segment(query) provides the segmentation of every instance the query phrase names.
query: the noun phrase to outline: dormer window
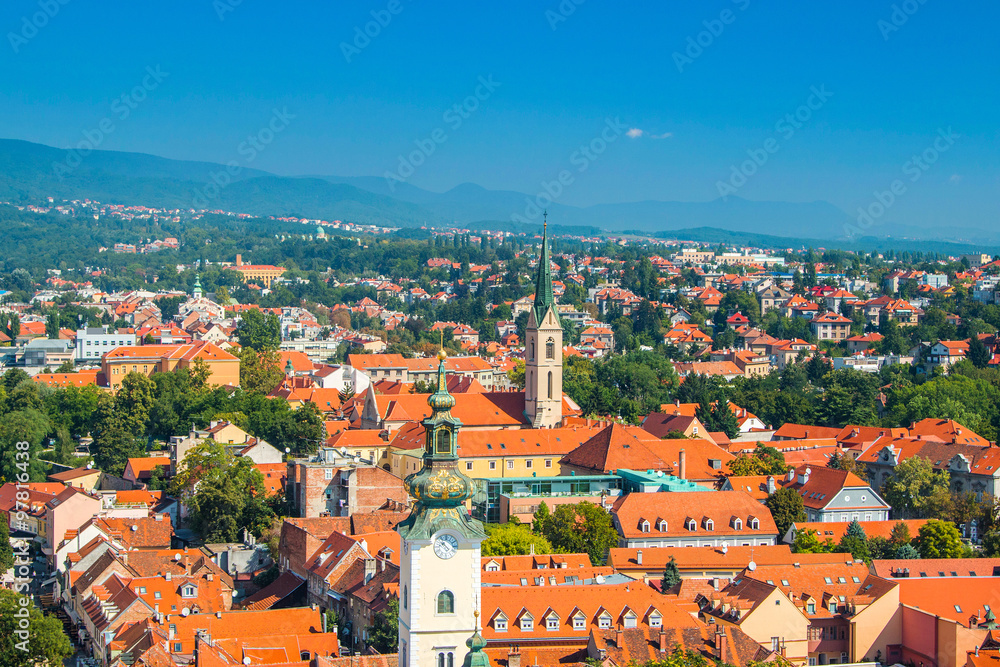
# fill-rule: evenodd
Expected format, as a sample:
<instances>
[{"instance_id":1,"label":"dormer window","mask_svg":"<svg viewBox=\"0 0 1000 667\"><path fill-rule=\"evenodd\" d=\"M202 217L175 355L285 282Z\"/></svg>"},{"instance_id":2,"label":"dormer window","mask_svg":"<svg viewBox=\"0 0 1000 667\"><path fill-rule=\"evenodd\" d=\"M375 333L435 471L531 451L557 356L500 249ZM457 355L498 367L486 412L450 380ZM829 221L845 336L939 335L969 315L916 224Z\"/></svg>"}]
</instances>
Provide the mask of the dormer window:
<instances>
[{"instance_id":1,"label":"dormer window","mask_svg":"<svg viewBox=\"0 0 1000 667\"><path fill-rule=\"evenodd\" d=\"M523 632L529 632L533 631L533 617L526 613L526 614L521 617L520 624L520 630Z\"/></svg>"},{"instance_id":2,"label":"dormer window","mask_svg":"<svg viewBox=\"0 0 1000 667\"><path fill-rule=\"evenodd\" d=\"M496 561L490 561L486 566L486 571L491 572L495 572L500 570L499 564Z\"/></svg>"},{"instance_id":3,"label":"dormer window","mask_svg":"<svg viewBox=\"0 0 1000 667\"><path fill-rule=\"evenodd\" d=\"M705 530L710 531L714 531L714 522L712 519L708 518L703 521Z\"/></svg>"},{"instance_id":4,"label":"dormer window","mask_svg":"<svg viewBox=\"0 0 1000 667\"><path fill-rule=\"evenodd\" d=\"M586 621L585 617L582 613L578 612L572 617L573 627L574 630L584 630L586 626Z\"/></svg>"},{"instance_id":5,"label":"dormer window","mask_svg":"<svg viewBox=\"0 0 1000 667\"><path fill-rule=\"evenodd\" d=\"M816 610L815 603L810 601L807 605L807 613L810 614L815 614Z\"/></svg>"},{"instance_id":6,"label":"dormer window","mask_svg":"<svg viewBox=\"0 0 1000 667\"><path fill-rule=\"evenodd\" d=\"M837 603L834 599L829 602L828 608L829 612L834 614L837 613Z\"/></svg>"},{"instance_id":7,"label":"dormer window","mask_svg":"<svg viewBox=\"0 0 1000 667\"><path fill-rule=\"evenodd\" d=\"M668 525L666 520L661 519L658 523L657 527L659 532L667 532L667 525Z\"/></svg>"},{"instance_id":8,"label":"dormer window","mask_svg":"<svg viewBox=\"0 0 1000 667\"><path fill-rule=\"evenodd\" d=\"M732 523L732 527L734 530L741 531L743 528L743 524L742 520L738 517L733 517Z\"/></svg>"},{"instance_id":9,"label":"dormer window","mask_svg":"<svg viewBox=\"0 0 1000 667\"><path fill-rule=\"evenodd\" d=\"M685 523L685 528L689 531L693 532L697 530L697 525L696 521L692 518L688 518Z\"/></svg>"},{"instance_id":10,"label":"dormer window","mask_svg":"<svg viewBox=\"0 0 1000 667\"><path fill-rule=\"evenodd\" d=\"M749 521L749 525L752 530L759 530L760 526L759 521L756 517L750 517Z\"/></svg>"},{"instance_id":11,"label":"dormer window","mask_svg":"<svg viewBox=\"0 0 1000 667\"><path fill-rule=\"evenodd\" d=\"M501 613L501 614L494 618L494 630L497 632L507 632L507 617Z\"/></svg>"},{"instance_id":12,"label":"dormer window","mask_svg":"<svg viewBox=\"0 0 1000 667\"><path fill-rule=\"evenodd\" d=\"M601 629L610 629L612 624L612 619L610 614L605 610L598 618L598 627Z\"/></svg>"},{"instance_id":13,"label":"dormer window","mask_svg":"<svg viewBox=\"0 0 1000 667\"><path fill-rule=\"evenodd\" d=\"M638 618L636 614L630 610L627 610L623 617L624 625L625 628L633 628L637 627Z\"/></svg>"},{"instance_id":14,"label":"dormer window","mask_svg":"<svg viewBox=\"0 0 1000 667\"><path fill-rule=\"evenodd\" d=\"M648 521L647 520L643 520L640 525L641 532L646 533L650 532L650 525Z\"/></svg>"},{"instance_id":15,"label":"dormer window","mask_svg":"<svg viewBox=\"0 0 1000 667\"><path fill-rule=\"evenodd\" d=\"M662 615L655 608L650 614L648 620L650 628L658 628L662 626Z\"/></svg>"},{"instance_id":16,"label":"dormer window","mask_svg":"<svg viewBox=\"0 0 1000 667\"><path fill-rule=\"evenodd\" d=\"M559 628L559 618L554 612L549 614L546 618L546 630L551 631L557 631Z\"/></svg>"},{"instance_id":17,"label":"dormer window","mask_svg":"<svg viewBox=\"0 0 1000 667\"><path fill-rule=\"evenodd\" d=\"M197 590L195 586L189 584L182 587L181 592L182 597L187 598L192 598L197 596Z\"/></svg>"}]
</instances>

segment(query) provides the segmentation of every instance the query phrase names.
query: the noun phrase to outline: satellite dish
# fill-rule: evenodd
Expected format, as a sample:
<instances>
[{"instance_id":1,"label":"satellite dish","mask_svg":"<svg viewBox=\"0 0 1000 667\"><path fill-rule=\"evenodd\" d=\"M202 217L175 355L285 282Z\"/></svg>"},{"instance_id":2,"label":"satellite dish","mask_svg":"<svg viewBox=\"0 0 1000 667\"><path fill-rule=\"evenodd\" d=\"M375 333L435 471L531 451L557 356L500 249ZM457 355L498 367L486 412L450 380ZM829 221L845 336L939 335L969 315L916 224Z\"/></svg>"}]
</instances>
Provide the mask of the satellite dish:
<instances>
[{"instance_id":1,"label":"satellite dish","mask_svg":"<svg viewBox=\"0 0 1000 667\"><path fill-rule=\"evenodd\" d=\"M132 532L138 531L138 527L136 524L132 524L130 528Z\"/></svg>"},{"instance_id":2,"label":"satellite dish","mask_svg":"<svg viewBox=\"0 0 1000 667\"><path fill-rule=\"evenodd\" d=\"M756 569L757 566L755 562L751 560L748 564L747 569L752 572Z\"/></svg>"},{"instance_id":3,"label":"satellite dish","mask_svg":"<svg viewBox=\"0 0 1000 667\"><path fill-rule=\"evenodd\" d=\"M190 609L186 607L185 607L181 609L181 614L183 617L187 617L190 613Z\"/></svg>"},{"instance_id":4,"label":"satellite dish","mask_svg":"<svg viewBox=\"0 0 1000 667\"><path fill-rule=\"evenodd\" d=\"M724 542L723 542L721 546L721 550L724 555L728 553L728 543Z\"/></svg>"},{"instance_id":5,"label":"satellite dish","mask_svg":"<svg viewBox=\"0 0 1000 667\"><path fill-rule=\"evenodd\" d=\"M246 665L250 665L251 663L251 658L248 656L247 656L243 658L243 664Z\"/></svg>"},{"instance_id":6,"label":"satellite dish","mask_svg":"<svg viewBox=\"0 0 1000 667\"><path fill-rule=\"evenodd\" d=\"M181 559L181 554L179 553L175 553L173 559L175 561L179 562Z\"/></svg>"}]
</instances>

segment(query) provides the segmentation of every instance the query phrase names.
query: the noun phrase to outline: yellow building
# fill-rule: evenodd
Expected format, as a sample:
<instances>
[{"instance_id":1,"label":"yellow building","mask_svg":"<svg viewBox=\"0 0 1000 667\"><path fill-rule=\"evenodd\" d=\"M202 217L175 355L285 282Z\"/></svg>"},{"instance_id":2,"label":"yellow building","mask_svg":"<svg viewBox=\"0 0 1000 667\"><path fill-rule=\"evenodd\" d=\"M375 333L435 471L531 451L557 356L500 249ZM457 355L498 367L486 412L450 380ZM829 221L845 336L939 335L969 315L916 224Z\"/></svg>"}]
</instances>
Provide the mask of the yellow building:
<instances>
[{"instance_id":1,"label":"yellow building","mask_svg":"<svg viewBox=\"0 0 1000 667\"><path fill-rule=\"evenodd\" d=\"M237 253L235 266L228 267L243 274L245 282L249 283L253 282L265 287L270 287L273 280L282 276L286 269L280 266L268 265L260 265L244 264L241 255Z\"/></svg>"},{"instance_id":2,"label":"yellow building","mask_svg":"<svg viewBox=\"0 0 1000 667\"><path fill-rule=\"evenodd\" d=\"M102 360L102 369L108 384L112 389L116 389L130 371L149 376L156 372L168 372L178 369L191 368L198 359L203 360L210 370L209 383L214 385L239 386L239 358L210 343L203 341L198 341L192 344L176 345L152 345L119 347L107 353Z\"/></svg>"},{"instance_id":3,"label":"yellow building","mask_svg":"<svg viewBox=\"0 0 1000 667\"><path fill-rule=\"evenodd\" d=\"M599 428L571 427L550 429L508 429L488 431L458 431L458 469L471 478L524 477L547 477L570 473L563 470L559 460L599 432ZM391 442L388 452L390 470L394 475L404 478L422 467L423 427L415 422L401 429Z\"/></svg>"}]
</instances>

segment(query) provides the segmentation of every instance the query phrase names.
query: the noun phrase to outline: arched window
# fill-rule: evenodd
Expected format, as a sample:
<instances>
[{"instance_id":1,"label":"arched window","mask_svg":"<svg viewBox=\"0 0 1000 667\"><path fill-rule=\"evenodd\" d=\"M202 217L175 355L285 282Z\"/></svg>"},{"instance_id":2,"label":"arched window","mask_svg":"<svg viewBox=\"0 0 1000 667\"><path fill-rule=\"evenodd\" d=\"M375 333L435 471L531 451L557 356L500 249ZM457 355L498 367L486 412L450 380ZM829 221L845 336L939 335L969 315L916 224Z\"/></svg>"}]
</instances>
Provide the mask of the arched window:
<instances>
[{"instance_id":1,"label":"arched window","mask_svg":"<svg viewBox=\"0 0 1000 667\"><path fill-rule=\"evenodd\" d=\"M536 341L532 340L529 345L529 360L534 360L535 354L535 342Z\"/></svg>"},{"instance_id":2,"label":"arched window","mask_svg":"<svg viewBox=\"0 0 1000 667\"><path fill-rule=\"evenodd\" d=\"M440 429L437 434L436 450L438 454L448 454L451 450L451 443L450 432L446 429Z\"/></svg>"},{"instance_id":3,"label":"arched window","mask_svg":"<svg viewBox=\"0 0 1000 667\"><path fill-rule=\"evenodd\" d=\"M555 345L554 340L550 338L546 344L546 359L555 359Z\"/></svg>"},{"instance_id":4,"label":"arched window","mask_svg":"<svg viewBox=\"0 0 1000 667\"><path fill-rule=\"evenodd\" d=\"M526 399L531 399L535 397L532 395L533 381L533 376L532 371L529 370L527 371L525 388L526 392Z\"/></svg>"},{"instance_id":5,"label":"arched window","mask_svg":"<svg viewBox=\"0 0 1000 667\"><path fill-rule=\"evenodd\" d=\"M547 380L548 380L547 384L548 394L548 399L553 399L553 373L549 370Z\"/></svg>"},{"instance_id":6,"label":"arched window","mask_svg":"<svg viewBox=\"0 0 1000 667\"><path fill-rule=\"evenodd\" d=\"M437 667L454 667L454 653L452 652L445 653L445 652L438 653Z\"/></svg>"},{"instance_id":7,"label":"arched window","mask_svg":"<svg viewBox=\"0 0 1000 667\"><path fill-rule=\"evenodd\" d=\"M403 608L407 610L408 602L408 590L406 584L403 587L403 593L402 598Z\"/></svg>"},{"instance_id":8,"label":"arched window","mask_svg":"<svg viewBox=\"0 0 1000 667\"><path fill-rule=\"evenodd\" d=\"M447 590L445 590L440 592L437 598L437 614L454 614L454 597L453 593Z\"/></svg>"}]
</instances>

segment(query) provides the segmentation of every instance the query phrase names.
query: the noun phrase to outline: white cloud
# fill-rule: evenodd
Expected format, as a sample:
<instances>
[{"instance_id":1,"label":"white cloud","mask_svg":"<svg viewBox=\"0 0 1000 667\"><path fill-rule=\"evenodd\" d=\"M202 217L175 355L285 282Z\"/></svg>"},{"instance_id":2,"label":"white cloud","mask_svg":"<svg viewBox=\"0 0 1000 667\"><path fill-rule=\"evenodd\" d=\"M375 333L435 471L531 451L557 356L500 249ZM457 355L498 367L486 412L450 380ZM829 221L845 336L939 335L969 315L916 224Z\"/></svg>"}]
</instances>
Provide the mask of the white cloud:
<instances>
[{"instance_id":1,"label":"white cloud","mask_svg":"<svg viewBox=\"0 0 1000 667\"><path fill-rule=\"evenodd\" d=\"M962 180L962 176L958 174L954 174L949 177L950 182L954 183L958 183Z\"/></svg>"},{"instance_id":2,"label":"white cloud","mask_svg":"<svg viewBox=\"0 0 1000 667\"><path fill-rule=\"evenodd\" d=\"M670 138L673 136L671 132L667 132L660 134L652 134L640 128L634 127L627 130L626 134L629 138L636 139L642 137L647 137L651 139L663 139Z\"/></svg>"}]
</instances>

